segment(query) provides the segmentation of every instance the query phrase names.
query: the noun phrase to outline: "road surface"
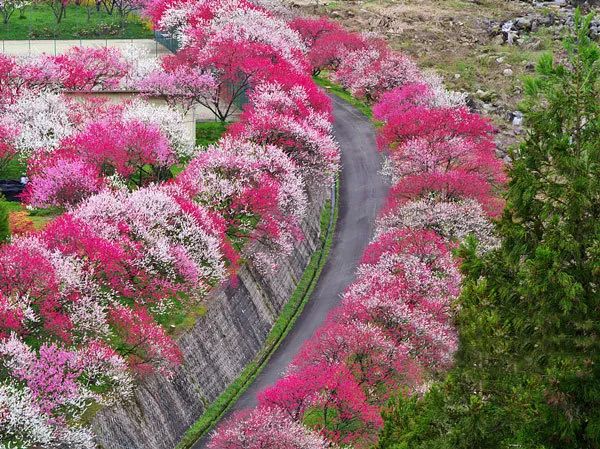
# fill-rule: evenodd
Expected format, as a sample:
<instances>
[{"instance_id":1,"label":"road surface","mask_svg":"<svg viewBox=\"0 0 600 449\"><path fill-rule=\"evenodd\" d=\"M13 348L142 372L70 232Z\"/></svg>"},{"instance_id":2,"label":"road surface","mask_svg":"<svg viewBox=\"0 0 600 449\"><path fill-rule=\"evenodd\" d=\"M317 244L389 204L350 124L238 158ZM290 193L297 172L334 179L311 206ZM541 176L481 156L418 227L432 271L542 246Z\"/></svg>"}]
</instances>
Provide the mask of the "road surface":
<instances>
[{"instance_id":1,"label":"road surface","mask_svg":"<svg viewBox=\"0 0 600 449\"><path fill-rule=\"evenodd\" d=\"M388 188L379 172L381 167L381 159L376 149L375 130L369 119L347 103L332 95L335 119L333 127L335 136L341 148L341 163L339 216L330 255L311 298L293 328L277 349L260 374L232 407L226 416L236 411L255 406L257 394L277 381L303 345L321 325L331 309L338 304L345 289L353 281L356 268L364 250L373 235L375 219L387 193ZM205 449L211 433L194 444L193 449Z\"/></svg>"}]
</instances>

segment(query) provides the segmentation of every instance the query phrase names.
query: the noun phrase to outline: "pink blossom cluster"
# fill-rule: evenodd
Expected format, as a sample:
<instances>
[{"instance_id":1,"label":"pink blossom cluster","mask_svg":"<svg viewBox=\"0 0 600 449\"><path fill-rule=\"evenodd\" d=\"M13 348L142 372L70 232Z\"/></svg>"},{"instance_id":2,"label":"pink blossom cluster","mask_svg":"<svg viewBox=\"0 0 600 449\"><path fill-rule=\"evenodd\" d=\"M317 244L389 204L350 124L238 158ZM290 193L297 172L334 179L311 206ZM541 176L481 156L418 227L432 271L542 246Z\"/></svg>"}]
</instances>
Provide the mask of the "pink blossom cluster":
<instances>
[{"instance_id":1,"label":"pink blossom cluster","mask_svg":"<svg viewBox=\"0 0 600 449\"><path fill-rule=\"evenodd\" d=\"M80 90L84 91L99 90L108 90L117 88L130 69L130 65L118 49L103 47L73 47L63 54L53 55L30 56L25 58L15 58L4 56L0 59L0 71L3 77L10 77L9 82L4 87L15 95L22 89Z\"/></svg>"},{"instance_id":2,"label":"pink blossom cluster","mask_svg":"<svg viewBox=\"0 0 600 449\"><path fill-rule=\"evenodd\" d=\"M277 408L262 407L256 409L237 413L228 420L231 424L228 428L216 436L210 443L210 447L216 449L304 449L335 449L328 441L317 433L310 430L291 418L283 411Z\"/></svg>"},{"instance_id":3,"label":"pink blossom cluster","mask_svg":"<svg viewBox=\"0 0 600 449\"><path fill-rule=\"evenodd\" d=\"M410 201L431 196L440 201L459 201L468 199L478 202L489 215L496 216L502 209L503 203L498 197L498 190L506 180L502 162L496 157L493 127L487 119L470 112L464 107L435 107L430 104L431 92L427 86L408 84L384 94L374 109L375 117L383 121L377 140L380 150L386 152L388 158L383 171L390 175L394 183L388 202L388 211L397 208ZM425 94L425 100L417 100L419 91Z\"/></svg>"},{"instance_id":4,"label":"pink blossom cluster","mask_svg":"<svg viewBox=\"0 0 600 449\"><path fill-rule=\"evenodd\" d=\"M303 172L310 182L330 179L333 174L337 172L339 163L339 149L331 134L331 115L329 110L318 110L311 105L328 105L327 100L320 97L324 95L319 91L315 92L314 85L305 77L297 76L292 89L287 89L276 81L260 84L251 92L249 105L245 107L239 121L230 127L228 135L248 140L258 144L278 146Z\"/></svg>"},{"instance_id":5,"label":"pink blossom cluster","mask_svg":"<svg viewBox=\"0 0 600 449\"><path fill-rule=\"evenodd\" d=\"M429 72L422 73L412 61L401 53L393 50L381 39L368 35L361 35L347 31L337 23L326 18L307 18L301 17L290 20L290 27L299 33L307 49L306 53L314 76L326 70L332 79L350 91L355 96L373 103L381 95L396 87L401 87L408 83L421 83L427 85L430 92L426 95L419 95L420 101L426 101L437 107L445 106L452 107L464 105L466 95L446 90L438 76Z\"/></svg>"},{"instance_id":6,"label":"pink blossom cluster","mask_svg":"<svg viewBox=\"0 0 600 449\"><path fill-rule=\"evenodd\" d=\"M15 401L26 397L30 404L22 413L35 414L39 428L31 427L27 418L0 413L0 436L6 441L32 442L38 444L70 443L68 435L79 429L77 435L88 438L73 447L93 447L89 431L81 427L81 417L92 403L109 404L129 397L134 383L130 371L141 374L155 371L165 375L170 375L181 361L181 355L176 343L159 322L169 322L169 316L182 304L200 300L210 288L228 278L225 253L232 253L226 240L224 220L191 200L175 186L152 186L131 192L106 190L85 200L80 206L54 220L44 231L15 238L10 244L0 246L0 370L0 395L12 393L5 401Z\"/></svg>"},{"instance_id":7,"label":"pink blossom cluster","mask_svg":"<svg viewBox=\"0 0 600 449\"><path fill-rule=\"evenodd\" d=\"M244 257L252 259L262 271L273 269L282 255L289 254L300 234L300 224L305 214L307 188L317 181L329 182L338 168L339 150L331 135L331 108L329 100L307 74L308 68L304 55L305 47L300 35L289 27L286 22L258 5L242 0L212 0L204 2L170 2L162 0L150 4L147 11L156 27L178 36L184 46L178 53L163 60L163 70L151 74L139 84L143 91L153 94L161 93L175 104L190 108L199 104L211 110L217 118L226 121L236 109L235 102L245 95L248 100L238 121L230 126L224 139L199 154L175 181L196 200L224 217L228 226L228 235L237 247L244 247ZM243 245L249 239L254 245Z\"/></svg>"},{"instance_id":8,"label":"pink blossom cluster","mask_svg":"<svg viewBox=\"0 0 600 449\"><path fill-rule=\"evenodd\" d=\"M363 38L355 33L349 32L344 29L337 23L325 18L314 19L299 17L289 22L290 27L299 33L307 49L307 57L311 66L312 74L316 75L320 74L323 70L335 71L348 53L362 48L366 45Z\"/></svg>"},{"instance_id":9,"label":"pink blossom cluster","mask_svg":"<svg viewBox=\"0 0 600 449\"><path fill-rule=\"evenodd\" d=\"M91 402L108 405L132 396L132 383L123 359L102 341L95 341L85 348L74 350L55 343L44 343L37 351L13 335L0 343L0 368L9 374L10 380L0 381L0 430L0 441L13 443L15 447L30 447L34 446L53 447L63 444L73 447L94 448L91 432L80 424L70 424L66 421L80 423L83 414Z\"/></svg>"},{"instance_id":10,"label":"pink blossom cluster","mask_svg":"<svg viewBox=\"0 0 600 449\"><path fill-rule=\"evenodd\" d=\"M419 72L414 64L379 41L357 36L363 45L343 52L323 65L312 61L314 70L334 70L331 76L356 95L372 101L379 99L373 108L375 117L382 122L378 137L379 148L388 155L385 170L395 183L378 223L375 238L365 251L354 282L349 286L339 306L330 313L325 322L304 345L283 377L258 396L259 408L235 416L215 431L210 448L243 447L248 438L265 438L266 428L257 429L246 417L276 411L296 423L303 424L335 444L356 447L372 447L382 426L381 409L393 394L418 394L434 374L451 366L459 341L452 319L452 304L460 292L461 276L451 250L469 236L475 236L483 252L498 244L489 218L498 213L501 203L497 195L505 180L501 163L496 159L492 128L488 121L464 109L463 95L446 91L437 77ZM344 32L324 19L298 19L293 22L308 45L318 48L319 39ZM291 443L282 447L291 449L303 446Z\"/></svg>"},{"instance_id":11,"label":"pink blossom cluster","mask_svg":"<svg viewBox=\"0 0 600 449\"><path fill-rule=\"evenodd\" d=\"M131 69L132 59L109 51L77 50L63 56L19 61L5 59L0 67L0 89L7 89L0 112L2 157L17 154L28 162L30 180L24 198L35 207L59 206L68 210L40 231L16 237L0 249L0 443L20 447L38 446L93 447L92 435L82 420L91 404L109 404L131 395L134 376L155 372L169 377L181 362L181 351L167 330L186 310L235 273L240 257L251 258L261 270L274 269L280 257L292 251L306 212L308 184L331 180L338 166L338 148L330 136L332 115L329 100L312 82L304 56L305 46L299 34L263 8L246 2L225 0L188 4L178 2L165 8L165 22L179 17L187 36L184 51L163 61L161 69L150 65ZM233 102L244 94L250 99L238 123L216 144L196 152L172 106L204 104L223 120L232 114ZM323 436L284 416L284 411L274 408L257 415L247 415L243 423L273 431L247 441L241 447L262 447L276 441L285 447L313 448L330 446ZM122 84L141 86L145 93L163 93L171 106L160 108L139 100L116 106L97 99L81 102L68 101L61 91L110 89ZM187 164L181 174L170 180L172 164ZM339 401L346 401L357 389L351 386ZM345 384L342 370L336 379Z\"/></svg>"}]
</instances>

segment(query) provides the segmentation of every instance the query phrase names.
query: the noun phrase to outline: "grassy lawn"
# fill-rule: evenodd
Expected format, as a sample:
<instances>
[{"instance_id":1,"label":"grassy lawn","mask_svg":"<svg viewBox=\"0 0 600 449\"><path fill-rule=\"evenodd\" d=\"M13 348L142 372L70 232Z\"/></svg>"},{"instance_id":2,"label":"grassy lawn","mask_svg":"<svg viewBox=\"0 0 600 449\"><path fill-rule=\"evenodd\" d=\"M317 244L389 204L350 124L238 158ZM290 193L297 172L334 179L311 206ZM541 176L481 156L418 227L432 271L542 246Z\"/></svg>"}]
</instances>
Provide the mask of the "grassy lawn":
<instances>
[{"instance_id":1,"label":"grassy lawn","mask_svg":"<svg viewBox=\"0 0 600 449\"><path fill-rule=\"evenodd\" d=\"M16 212L27 212L27 216L33 223L36 229L41 229L49 222L59 215L60 211L53 209L28 211L28 210L24 208L22 204L17 202L5 200L3 197L0 197L0 204L5 206L9 213Z\"/></svg>"},{"instance_id":2,"label":"grassy lawn","mask_svg":"<svg viewBox=\"0 0 600 449\"><path fill-rule=\"evenodd\" d=\"M196 145L204 147L216 142L223 135L227 128L228 123L224 123L219 121L212 121L208 122L196 122Z\"/></svg>"},{"instance_id":3,"label":"grassy lawn","mask_svg":"<svg viewBox=\"0 0 600 449\"><path fill-rule=\"evenodd\" d=\"M66 16L58 25L49 4L41 3L26 7L21 18L18 11L13 14L8 24L0 23L0 39L7 40L38 39L46 39L115 38L152 38L152 33L149 24L143 21L136 14L131 14L125 26L121 28L120 19L116 11L111 16L102 9L98 13L94 7L88 8L83 3L79 6L72 4L67 7Z\"/></svg>"},{"instance_id":4,"label":"grassy lawn","mask_svg":"<svg viewBox=\"0 0 600 449\"><path fill-rule=\"evenodd\" d=\"M45 209L27 210L21 203L14 201L7 201L0 194L0 203L6 206L6 207L9 212L26 212L28 216L32 221L37 230L43 228L47 223L61 213L58 209ZM17 180L26 173L26 166L16 158L8 162L7 166L0 170L0 179L9 180Z\"/></svg>"}]
</instances>

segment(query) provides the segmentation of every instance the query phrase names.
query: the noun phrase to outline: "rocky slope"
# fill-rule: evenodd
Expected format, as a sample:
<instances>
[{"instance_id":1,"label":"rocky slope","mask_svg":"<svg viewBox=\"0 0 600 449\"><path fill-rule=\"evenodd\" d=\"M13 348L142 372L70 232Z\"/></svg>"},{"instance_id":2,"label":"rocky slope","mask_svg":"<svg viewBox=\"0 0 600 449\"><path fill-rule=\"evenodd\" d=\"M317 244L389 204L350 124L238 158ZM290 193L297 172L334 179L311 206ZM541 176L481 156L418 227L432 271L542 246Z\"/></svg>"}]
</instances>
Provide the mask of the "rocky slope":
<instances>
[{"instance_id":1,"label":"rocky slope","mask_svg":"<svg viewBox=\"0 0 600 449\"><path fill-rule=\"evenodd\" d=\"M502 153L517 140L522 118L517 109L522 93L521 78L534 70L536 60L545 52L561 48L560 40L571 23L575 4L600 11L600 0L556 0L547 2L507 0L346 0L339 1L306 0L284 0L293 9L306 14L326 15L338 20L350 29L376 33L384 37L395 47L403 50L415 58L421 67L430 67L443 75L449 88L469 92L469 106L491 117L499 130L498 143ZM600 16L591 29L595 37L600 37Z\"/></svg>"}]
</instances>

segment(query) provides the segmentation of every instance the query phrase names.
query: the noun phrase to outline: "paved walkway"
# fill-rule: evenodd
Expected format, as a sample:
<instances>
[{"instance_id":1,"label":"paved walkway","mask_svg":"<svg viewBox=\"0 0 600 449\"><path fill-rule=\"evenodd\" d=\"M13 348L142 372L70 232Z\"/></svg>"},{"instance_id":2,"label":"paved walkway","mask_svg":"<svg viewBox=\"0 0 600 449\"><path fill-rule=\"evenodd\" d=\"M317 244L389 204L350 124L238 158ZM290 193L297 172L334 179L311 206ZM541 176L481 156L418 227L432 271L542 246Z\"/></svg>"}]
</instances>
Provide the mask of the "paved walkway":
<instances>
[{"instance_id":1,"label":"paved walkway","mask_svg":"<svg viewBox=\"0 0 600 449\"><path fill-rule=\"evenodd\" d=\"M335 118L334 127L334 134L341 148L342 164L339 215L333 244L328 261L322 273L312 297L306 306L294 327L279 347L255 381L233 406L230 413L255 406L257 394L277 381L286 369L305 341L311 337L317 328L321 326L328 313L339 303L342 294L354 278L356 268L366 246L372 237L375 219L387 193L388 188L380 174L381 160L376 148L374 127L370 121L356 109L337 97L332 97ZM204 449L208 441L206 436L194 445L193 449Z\"/></svg>"},{"instance_id":2,"label":"paved walkway","mask_svg":"<svg viewBox=\"0 0 600 449\"><path fill-rule=\"evenodd\" d=\"M75 46L98 47L111 47L122 48L129 45L134 45L146 49L148 52L149 56L158 57L170 53L167 48L152 39L76 39L72 40L6 40L0 41L0 52L5 54L17 56L32 55L38 55L43 53L55 55L60 54Z\"/></svg>"}]
</instances>

